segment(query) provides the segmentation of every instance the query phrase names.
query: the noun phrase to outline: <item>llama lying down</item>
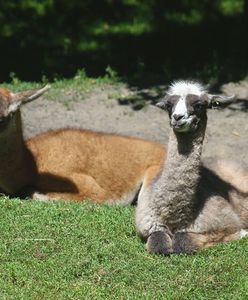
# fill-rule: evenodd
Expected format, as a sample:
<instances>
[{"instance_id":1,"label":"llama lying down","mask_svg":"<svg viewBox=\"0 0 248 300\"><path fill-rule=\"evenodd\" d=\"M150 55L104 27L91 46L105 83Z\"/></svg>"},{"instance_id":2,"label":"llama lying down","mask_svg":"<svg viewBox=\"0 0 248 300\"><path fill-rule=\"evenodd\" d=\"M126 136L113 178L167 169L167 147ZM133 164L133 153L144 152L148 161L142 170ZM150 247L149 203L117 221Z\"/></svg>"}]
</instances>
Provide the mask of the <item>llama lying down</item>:
<instances>
[{"instance_id":1,"label":"llama lying down","mask_svg":"<svg viewBox=\"0 0 248 300\"><path fill-rule=\"evenodd\" d=\"M248 226L248 173L236 164L227 163L216 159L208 160L204 166L201 162L201 154L207 122L207 109L216 106L222 106L234 101L234 96L229 97L209 94L203 86L196 82L178 81L170 86L165 97L157 106L168 111L171 125L168 149L167 159L163 169L152 184L141 190L138 200L136 215L136 225L138 233L146 240L146 247L149 252L167 255L174 252L179 253L184 252L189 253L222 242L239 239L246 235L246 230Z\"/></svg>"},{"instance_id":2,"label":"llama lying down","mask_svg":"<svg viewBox=\"0 0 248 300\"><path fill-rule=\"evenodd\" d=\"M59 199L80 201L91 200L100 203L107 202L119 204L128 204L135 200L141 186L149 184L161 170L166 152L163 146L157 143L137 138L127 137L112 134L98 133L92 131L80 129L61 129L44 133L27 140L23 139L21 112L21 106L38 98L48 90L49 86L45 87L17 92L16 93L4 88L0 88L0 192L10 196L29 197L40 200Z\"/></svg>"}]
</instances>

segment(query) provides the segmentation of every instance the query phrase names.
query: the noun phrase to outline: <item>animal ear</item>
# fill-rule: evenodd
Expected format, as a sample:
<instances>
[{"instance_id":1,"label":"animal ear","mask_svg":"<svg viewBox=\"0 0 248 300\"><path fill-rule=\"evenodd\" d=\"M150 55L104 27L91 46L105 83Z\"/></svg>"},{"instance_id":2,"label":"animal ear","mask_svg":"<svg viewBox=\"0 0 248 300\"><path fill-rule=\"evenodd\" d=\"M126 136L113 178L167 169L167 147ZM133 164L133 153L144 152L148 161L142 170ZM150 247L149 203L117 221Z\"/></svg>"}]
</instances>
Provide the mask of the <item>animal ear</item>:
<instances>
[{"instance_id":1,"label":"animal ear","mask_svg":"<svg viewBox=\"0 0 248 300\"><path fill-rule=\"evenodd\" d=\"M209 104L209 108L225 107L236 101L236 95L227 96L223 95L214 95L208 94Z\"/></svg>"},{"instance_id":2,"label":"animal ear","mask_svg":"<svg viewBox=\"0 0 248 300\"><path fill-rule=\"evenodd\" d=\"M8 113L10 113L14 112L19 109L20 106L25 103L30 102L36 99L45 93L50 87L49 85L45 85L45 86L41 88L28 90L20 92L14 93L11 92L10 95L10 104L8 109Z\"/></svg>"},{"instance_id":3,"label":"animal ear","mask_svg":"<svg viewBox=\"0 0 248 300\"><path fill-rule=\"evenodd\" d=\"M159 100L160 101L156 103L156 106L164 110L167 110L167 96L165 96L165 97Z\"/></svg>"}]
</instances>

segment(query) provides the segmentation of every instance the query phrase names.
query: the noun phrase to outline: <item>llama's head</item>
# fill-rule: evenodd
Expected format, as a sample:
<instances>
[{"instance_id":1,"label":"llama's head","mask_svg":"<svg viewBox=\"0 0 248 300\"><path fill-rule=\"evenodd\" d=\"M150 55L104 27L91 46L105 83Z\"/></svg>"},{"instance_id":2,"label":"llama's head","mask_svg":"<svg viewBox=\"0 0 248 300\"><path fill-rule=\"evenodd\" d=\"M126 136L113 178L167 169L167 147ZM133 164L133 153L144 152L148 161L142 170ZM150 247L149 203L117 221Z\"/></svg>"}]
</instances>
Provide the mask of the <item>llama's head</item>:
<instances>
[{"instance_id":1,"label":"llama's head","mask_svg":"<svg viewBox=\"0 0 248 300\"><path fill-rule=\"evenodd\" d=\"M48 84L42 88L35 89L14 93L9 90L4 88L0 88L0 129L4 127L13 117L15 113L19 110L20 106L26 103L34 100L41 96L41 95L49 89L49 88Z\"/></svg>"},{"instance_id":2,"label":"llama's head","mask_svg":"<svg viewBox=\"0 0 248 300\"><path fill-rule=\"evenodd\" d=\"M199 126L202 119L206 119L206 112L207 108L218 107L224 106L234 101L236 96L231 96L215 95L209 94L207 90L204 86L197 82L189 81L176 81L170 85L165 97L161 101L157 103L157 106L168 111L169 114L171 127L178 132L190 132L196 130Z\"/></svg>"}]
</instances>

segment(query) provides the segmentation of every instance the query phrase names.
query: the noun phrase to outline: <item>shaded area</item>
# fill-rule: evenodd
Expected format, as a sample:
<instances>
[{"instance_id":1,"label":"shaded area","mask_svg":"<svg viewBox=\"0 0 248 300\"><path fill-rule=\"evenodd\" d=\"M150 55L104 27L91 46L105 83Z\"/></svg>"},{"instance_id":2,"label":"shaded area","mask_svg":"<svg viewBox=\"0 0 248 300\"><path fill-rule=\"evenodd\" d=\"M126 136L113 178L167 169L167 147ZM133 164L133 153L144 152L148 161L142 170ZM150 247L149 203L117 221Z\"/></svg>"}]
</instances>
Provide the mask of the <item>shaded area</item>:
<instances>
[{"instance_id":1,"label":"shaded area","mask_svg":"<svg viewBox=\"0 0 248 300\"><path fill-rule=\"evenodd\" d=\"M126 106L130 106L133 110L137 111L142 109L148 105L156 105L156 104L160 99L164 97L166 88L166 86L159 85L155 88L145 89L135 89L130 95L123 97L119 98L118 101L119 105ZM223 109L224 107L229 109L233 111L239 111L248 112L248 99L246 98L239 98L239 95L236 94L235 88L234 87L233 93L237 95L238 99L234 101L236 102L226 104L226 106L218 107L211 107L214 109Z\"/></svg>"},{"instance_id":2,"label":"shaded area","mask_svg":"<svg viewBox=\"0 0 248 300\"><path fill-rule=\"evenodd\" d=\"M197 78L214 83L240 79L248 74L248 44L247 40L248 32L248 8L247 0L229 0L197 1L193 0L171 1L112 0L94 1L72 1L45 0L41 3L36 0L22 0L17 3L6 1L0 3L0 46L2 58L0 80L5 81L10 79L9 75L12 71L22 80L40 80L44 74L50 78L59 77L72 77L78 69L84 68L89 76L100 76L105 74L106 67L110 65L123 78L132 85L143 85L163 82L176 78Z\"/></svg>"},{"instance_id":3,"label":"shaded area","mask_svg":"<svg viewBox=\"0 0 248 300\"><path fill-rule=\"evenodd\" d=\"M78 193L78 189L77 187L70 179L52 174L48 173L42 173L38 175L37 176L37 182L34 182L34 183L24 187L14 195L14 196L22 198L22 199L27 198L32 198L34 192L43 193L44 193L45 196L47 193L56 193L56 192L61 194L66 193L76 194ZM1 189L0 191L0 196L1 194Z\"/></svg>"},{"instance_id":4,"label":"shaded area","mask_svg":"<svg viewBox=\"0 0 248 300\"><path fill-rule=\"evenodd\" d=\"M155 105L158 101L158 100L164 96L165 92L165 86L159 85L155 87L157 88L143 89L133 89L130 95L123 97L118 99L118 103L121 105L126 105L131 106L133 110L139 110L143 108L147 105L149 104L151 105Z\"/></svg>"},{"instance_id":5,"label":"shaded area","mask_svg":"<svg viewBox=\"0 0 248 300\"><path fill-rule=\"evenodd\" d=\"M237 99L237 101L230 107L228 107L232 110L237 111L241 111L248 112L248 100L246 99Z\"/></svg>"},{"instance_id":6,"label":"shaded area","mask_svg":"<svg viewBox=\"0 0 248 300\"><path fill-rule=\"evenodd\" d=\"M65 177L60 176L49 173L40 173L38 177L38 181L35 186L37 187L38 191L40 191L46 193L56 192L61 193L75 193L75 194L79 192L77 186L69 179Z\"/></svg>"}]
</instances>

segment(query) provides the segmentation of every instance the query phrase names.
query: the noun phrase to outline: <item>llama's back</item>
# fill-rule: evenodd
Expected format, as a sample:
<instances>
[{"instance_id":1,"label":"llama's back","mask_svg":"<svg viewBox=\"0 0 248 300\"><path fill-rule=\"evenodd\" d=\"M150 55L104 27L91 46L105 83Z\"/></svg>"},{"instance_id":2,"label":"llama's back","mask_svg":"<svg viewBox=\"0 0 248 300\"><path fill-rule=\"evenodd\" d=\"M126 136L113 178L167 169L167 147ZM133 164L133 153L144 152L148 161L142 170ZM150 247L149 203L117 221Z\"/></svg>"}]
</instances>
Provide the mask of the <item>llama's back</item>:
<instances>
[{"instance_id":1,"label":"llama's back","mask_svg":"<svg viewBox=\"0 0 248 300\"><path fill-rule=\"evenodd\" d=\"M27 141L27 146L34 155L37 165L39 177L38 182L38 188L42 191L46 192L52 189L54 192L75 193L75 199L90 198L96 201L116 200L118 201L129 202L138 191L147 170L150 166L158 166L158 172L163 163L165 154L165 148L159 144L141 139L109 134L96 133L88 130L67 129L53 131L38 136Z\"/></svg>"},{"instance_id":2,"label":"llama's back","mask_svg":"<svg viewBox=\"0 0 248 300\"><path fill-rule=\"evenodd\" d=\"M204 160L204 166L202 170L202 174L201 191L202 201L210 201L211 205L210 206L209 211L213 211L220 204L219 210L223 215L226 208L231 209L238 217L242 225L242 228L248 228L248 167L245 165L237 161L228 161L227 159L215 158L208 158Z\"/></svg>"},{"instance_id":3,"label":"llama's back","mask_svg":"<svg viewBox=\"0 0 248 300\"><path fill-rule=\"evenodd\" d=\"M216 158L207 158L203 160L203 164L217 175L224 181L228 183L232 186L239 191L243 193L248 193L248 165L245 164L240 162L240 161L224 159L225 158L214 157Z\"/></svg>"}]
</instances>

